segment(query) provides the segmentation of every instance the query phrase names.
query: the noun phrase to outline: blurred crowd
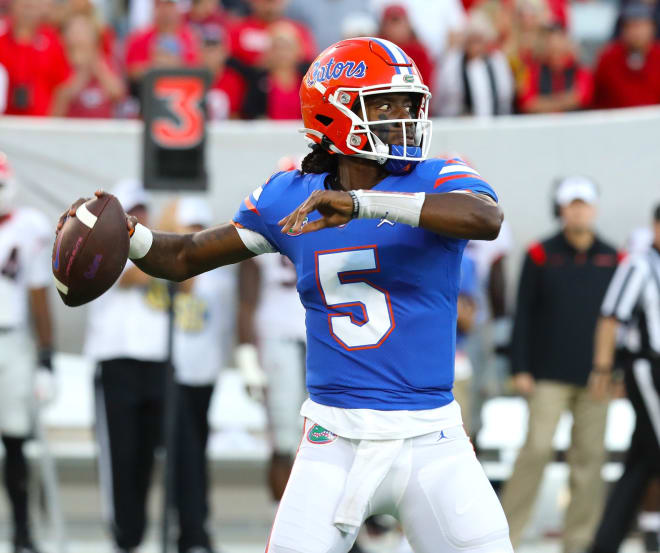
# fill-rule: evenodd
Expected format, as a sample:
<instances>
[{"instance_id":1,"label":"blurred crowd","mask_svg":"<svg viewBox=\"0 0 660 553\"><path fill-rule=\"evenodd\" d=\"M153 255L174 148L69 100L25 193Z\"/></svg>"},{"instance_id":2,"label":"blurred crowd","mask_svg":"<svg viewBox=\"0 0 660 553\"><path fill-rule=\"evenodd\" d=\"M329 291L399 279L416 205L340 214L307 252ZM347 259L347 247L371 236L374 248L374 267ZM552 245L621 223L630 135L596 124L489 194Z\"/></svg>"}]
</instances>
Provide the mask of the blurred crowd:
<instances>
[{"instance_id":1,"label":"blurred crowd","mask_svg":"<svg viewBox=\"0 0 660 553\"><path fill-rule=\"evenodd\" d=\"M0 0L0 112L13 115L49 115L71 117L138 118L141 80L151 68L205 67L212 76L206 105L210 119L300 119L298 85L308 65L320 51L339 39L357 36L379 36L398 44L413 58L433 95L432 116L490 116L512 113L541 113L660 104L660 44L657 39L660 3L650 0L314 0L119 0Z\"/></svg>"}]
</instances>

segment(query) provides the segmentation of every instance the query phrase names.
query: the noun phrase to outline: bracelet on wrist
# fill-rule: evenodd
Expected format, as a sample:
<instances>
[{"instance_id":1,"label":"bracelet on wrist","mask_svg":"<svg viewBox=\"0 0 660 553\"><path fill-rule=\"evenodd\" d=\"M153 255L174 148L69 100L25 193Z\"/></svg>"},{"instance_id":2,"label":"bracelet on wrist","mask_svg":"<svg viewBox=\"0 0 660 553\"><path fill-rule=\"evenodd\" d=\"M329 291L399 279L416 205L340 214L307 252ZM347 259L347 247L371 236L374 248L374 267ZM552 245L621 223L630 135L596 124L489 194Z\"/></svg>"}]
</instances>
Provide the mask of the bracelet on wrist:
<instances>
[{"instance_id":1,"label":"bracelet on wrist","mask_svg":"<svg viewBox=\"0 0 660 553\"><path fill-rule=\"evenodd\" d=\"M350 195L353 203L353 207L351 215L351 219L354 219L358 217L359 213L359 205L360 205L358 197L355 191L351 190L350 192L349 190L349 195Z\"/></svg>"}]
</instances>

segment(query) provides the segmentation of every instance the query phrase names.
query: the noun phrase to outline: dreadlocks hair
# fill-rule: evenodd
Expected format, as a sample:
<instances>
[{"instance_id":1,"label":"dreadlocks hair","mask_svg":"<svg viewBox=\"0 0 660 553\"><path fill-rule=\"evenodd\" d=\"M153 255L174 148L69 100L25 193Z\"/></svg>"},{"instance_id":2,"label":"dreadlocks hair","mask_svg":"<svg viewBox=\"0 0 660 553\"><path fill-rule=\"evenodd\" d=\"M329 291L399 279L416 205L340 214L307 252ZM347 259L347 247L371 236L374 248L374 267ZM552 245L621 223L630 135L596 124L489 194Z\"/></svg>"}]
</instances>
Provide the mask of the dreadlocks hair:
<instances>
[{"instance_id":1,"label":"dreadlocks hair","mask_svg":"<svg viewBox=\"0 0 660 553\"><path fill-rule=\"evenodd\" d=\"M336 175L338 166L338 155L329 153L321 144L314 144L310 153L306 155L301 164L301 169L303 173L307 173L320 174L325 172Z\"/></svg>"}]
</instances>

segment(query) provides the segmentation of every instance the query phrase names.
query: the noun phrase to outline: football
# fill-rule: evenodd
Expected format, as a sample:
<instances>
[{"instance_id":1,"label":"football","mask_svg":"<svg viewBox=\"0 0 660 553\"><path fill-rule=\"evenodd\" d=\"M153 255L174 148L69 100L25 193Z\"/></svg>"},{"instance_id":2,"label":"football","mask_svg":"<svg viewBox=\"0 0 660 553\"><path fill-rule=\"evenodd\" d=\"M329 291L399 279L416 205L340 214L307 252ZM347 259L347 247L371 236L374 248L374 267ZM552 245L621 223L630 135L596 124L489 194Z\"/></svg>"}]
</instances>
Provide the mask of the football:
<instances>
[{"instance_id":1,"label":"football","mask_svg":"<svg viewBox=\"0 0 660 553\"><path fill-rule=\"evenodd\" d=\"M100 296L111 287L123 271L128 257L129 245L129 238L124 211L116 197L110 194L105 194L100 197L96 197L79 206L74 217L68 217L55 240L52 256L52 268L56 287L65 304L72 307L84 304Z\"/></svg>"}]
</instances>

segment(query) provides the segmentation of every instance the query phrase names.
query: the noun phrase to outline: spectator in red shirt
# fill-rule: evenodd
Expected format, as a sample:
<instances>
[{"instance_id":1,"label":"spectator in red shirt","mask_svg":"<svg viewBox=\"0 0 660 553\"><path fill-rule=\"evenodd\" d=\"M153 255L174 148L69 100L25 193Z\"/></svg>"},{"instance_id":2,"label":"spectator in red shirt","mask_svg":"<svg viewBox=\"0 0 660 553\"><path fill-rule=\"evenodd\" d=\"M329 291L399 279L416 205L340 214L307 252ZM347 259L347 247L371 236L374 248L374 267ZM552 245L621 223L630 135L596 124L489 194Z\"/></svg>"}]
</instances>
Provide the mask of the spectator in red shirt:
<instances>
[{"instance_id":1,"label":"spectator in red shirt","mask_svg":"<svg viewBox=\"0 0 660 553\"><path fill-rule=\"evenodd\" d=\"M103 23L94 4L91 0L68 0L62 26L62 32L68 21L78 15L82 15L92 19L97 28L101 42L103 53L110 59L115 61L116 49L116 37L112 27Z\"/></svg>"},{"instance_id":2,"label":"spectator in red shirt","mask_svg":"<svg viewBox=\"0 0 660 553\"><path fill-rule=\"evenodd\" d=\"M221 27L224 31L228 30L229 18L221 7L218 0L192 0L190 8L185 17L186 22L199 33L201 38L203 32L202 27L210 25Z\"/></svg>"},{"instance_id":3,"label":"spectator in red shirt","mask_svg":"<svg viewBox=\"0 0 660 553\"><path fill-rule=\"evenodd\" d=\"M200 47L198 38L188 25L184 21L179 9L179 0L154 0L154 24L145 29L136 31L129 35L126 48L126 68L132 87L136 85L147 70L152 68L163 67L197 66L200 62Z\"/></svg>"},{"instance_id":4,"label":"spectator in red shirt","mask_svg":"<svg viewBox=\"0 0 660 553\"><path fill-rule=\"evenodd\" d=\"M520 0L520 1L504 3L494 11L490 5L499 36L498 41L511 66L518 94L527 84L529 69L538 57L543 25L550 19L550 11L544 0Z\"/></svg>"},{"instance_id":5,"label":"spectator in red shirt","mask_svg":"<svg viewBox=\"0 0 660 553\"><path fill-rule=\"evenodd\" d=\"M111 67L102 49L102 40L93 19L83 15L77 15L72 18L65 27L65 42L69 58L74 72L72 77L57 90L53 104L52 115L59 116L89 118L113 118L115 104L125 95L125 88L121 79Z\"/></svg>"},{"instance_id":6,"label":"spectator in red shirt","mask_svg":"<svg viewBox=\"0 0 660 553\"><path fill-rule=\"evenodd\" d=\"M222 120L230 118L239 118L246 91L246 84L239 73L226 65L228 54L227 42L228 38L221 27L214 25L208 24L201 27L202 37L202 57L204 66L209 70L212 76L212 83L207 94L207 105L208 115L211 120Z\"/></svg>"},{"instance_id":7,"label":"spectator in red shirt","mask_svg":"<svg viewBox=\"0 0 660 553\"><path fill-rule=\"evenodd\" d=\"M257 67L264 67L264 55L270 46L270 41L268 27L275 22L286 21L296 27L302 42L302 53L301 62L311 63L317 54L315 41L310 31L305 26L298 22L284 18L283 14L287 4L286 0L248 0L252 9L252 14L233 26L230 31L230 39L233 62L242 71Z\"/></svg>"},{"instance_id":8,"label":"spectator in red shirt","mask_svg":"<svg viewBox=\"0 0 660 553\"><path fill-rule=\"evenodd\" d=\"M519 107L524 113L537 113L566 112L585 108L591 103L593 92L593 82L591 73L579 64L572 44L563 25L556 21L545 27L541 39L542 46L539 55L539 61L531 63L528 69L526 79L520 90Z\"/></svg>"},{"instance_id":9,"label":"spectator in red shirt","mask_svg":"<svg viewBox=\"0 0 660 553\"><path fill-rule=\"evenodd\" d=\"M49 27L41 23L42 10L39 0L13 0L10 17L0 22L0 66L4 67L8 79L6 90L0 90L6 99L6 113L12 115L47 115L50 111L53 93L57 86L69 78L70 68L57 34Z\"/></svg>"},{"instance_id":10,"label":"spectator in red shirt","mask_svg":"<svg viewBox=\"0 0 660 553\"><path fill-rule=\"evenodd\" d=\"M394 43L404 50L413 60L417 66L423 79L424 83L431 87L434 65L426 49L418 40L408 16L407 9L402 5L398 4L394 4L387 7L383 10L379 32L379 36Z\"/></svg>"},{"instance_id":11,"label":"spectator in red shirt","mask_svg":"<svg viewBox=\"0 0 660 553\"><path fill-rule=\"evenodd\" d=\"M660 104L660 43L654 41L655 27L652 10L649 6L639 3L626 6L622 14L621 36L606 47L600 56L595 73L595 94L593 107L602 109Z\"/></svg>"},{"instance_id":12,"label":"spectator in red shirt","mask_svg":"<svg viewBox=\"0 0 660 553\"><path fill-rule=\"evenodd\" d=\"M292 120L301 118L299 91L301 81L304 73L300 71L300 64L303 53L303 42L296 27L289 22L284 21L270 25L269 34L270 46L265 55L264 60L266 67L255 81L255 86L250 86L244 107L244 113L247 118L258 118L265 117L275 120Z\"/></svg>"}]
</instances>

